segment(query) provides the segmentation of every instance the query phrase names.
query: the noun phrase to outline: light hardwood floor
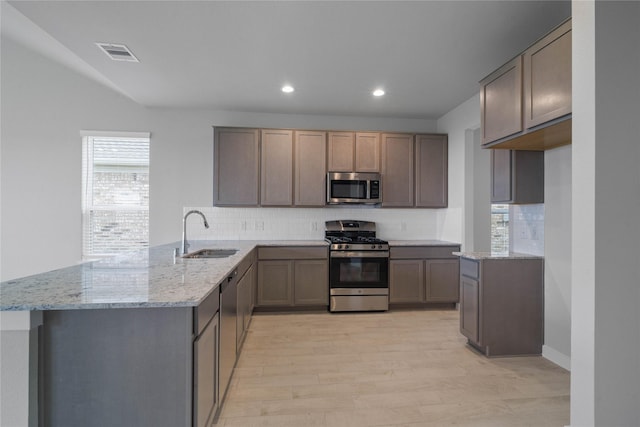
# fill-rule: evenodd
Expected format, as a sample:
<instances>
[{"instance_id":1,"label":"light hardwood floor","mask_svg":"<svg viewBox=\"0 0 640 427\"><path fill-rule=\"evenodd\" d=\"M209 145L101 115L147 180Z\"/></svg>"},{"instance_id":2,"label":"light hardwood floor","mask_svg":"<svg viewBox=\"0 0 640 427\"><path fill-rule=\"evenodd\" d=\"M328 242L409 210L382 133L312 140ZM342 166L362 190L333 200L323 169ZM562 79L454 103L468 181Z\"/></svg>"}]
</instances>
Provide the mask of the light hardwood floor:
<instances>
[{"instance_id":1,"label":"light hardwood floor","mask_svg":"<svg viewBox=\"0 0 640 427\"><path fill-rule=\"evenodd\" d=\"M486 358L467 347L458 330L458 310L417 310L380 313L331 314L327 313L255 314L234 373L228 395L221 411L217 426L350 426L440 426L447 425L470 426L564 426L569 424L569 372L540 357Z\"/></svg>"}]
</instances>

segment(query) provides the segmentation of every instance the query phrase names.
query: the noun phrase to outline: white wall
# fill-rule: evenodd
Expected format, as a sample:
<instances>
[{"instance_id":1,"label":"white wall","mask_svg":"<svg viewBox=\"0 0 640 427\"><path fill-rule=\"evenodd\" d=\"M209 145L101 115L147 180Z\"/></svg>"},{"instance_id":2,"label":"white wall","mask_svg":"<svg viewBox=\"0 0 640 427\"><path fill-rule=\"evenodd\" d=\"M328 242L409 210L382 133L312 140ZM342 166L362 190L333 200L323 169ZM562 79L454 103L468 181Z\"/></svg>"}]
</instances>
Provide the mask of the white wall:
<instances>
[{"instance_id":1,"label":"white wall","mask_svg":"<svg viewBox=\"0 0 640 427\"><path fill-rule=\"evenodd\" d=\"M640 190L640 140L640 86L637 79L640 74L640 2L607 2L573 1L573 86L572 221L572 335L571 426L640 426L640 274Z\"/></svg>"},{"instance_id":2,"label":"white wall","mask_svg":"<svg viewBox=\"0 0 640 427\"><path fill-rule=\"evenodd\" d=\"M571 265L572 261L571 240L571 212L572 192L571 179L571 158L572 146L567 146L545 151L545 188L544 221L545 289L545 323L543 355L557 364L567 369L571 367Z\"/></svg>"},{"instance_id":3,"label":"white wall","mask_svg":"<svg viewBox=\"0 0 640 427\"><path fill-rule=\"evenodd\" d=\"M224 126L284 127L314 129L357 129L420 132L435 132L436 124L434 120L242 113L205 110L144 109L127 98L3 36L2 43L2 92L1 223L0 280L7 280L75 264L81 260L81 216L80 209L81 145L80 130L151 131L150 202L150 240L153 245L179 240L181 233L181 219L184 206L212 206L213 125ZM407 214L408 218L423 212L419 227L438 228L447 217L446 210L434 211L422 210ZM29 257L24 255L36 250L48 256ZM449 236L459 242L458 234L449 232ZM296 217L296 209L289 212Z\"/></svg>"},{"instance_id":4,"label":"white wall","mask_svg":"<svg viewBox=\"0 0 640 427\"><path fill-rule=\"evenodd\" d=\"M447 133L449 142L449 208L440 213L442 226L442 239L447 240L461 242L464 250L471 250L474 242L470 242L469 227L474 225L473 212L465 209L465 198L469 199L465 194L473 192L472 181L467 179L469 171L464 170L470 156L488 154L475 152L473 145L473 131L480 127L479 93L440 118L437 123L437 132L442 133ZM488 221L486 226L491 227ZM479 168L482 162L478 162Z\"/></svg>"}]
</instances>

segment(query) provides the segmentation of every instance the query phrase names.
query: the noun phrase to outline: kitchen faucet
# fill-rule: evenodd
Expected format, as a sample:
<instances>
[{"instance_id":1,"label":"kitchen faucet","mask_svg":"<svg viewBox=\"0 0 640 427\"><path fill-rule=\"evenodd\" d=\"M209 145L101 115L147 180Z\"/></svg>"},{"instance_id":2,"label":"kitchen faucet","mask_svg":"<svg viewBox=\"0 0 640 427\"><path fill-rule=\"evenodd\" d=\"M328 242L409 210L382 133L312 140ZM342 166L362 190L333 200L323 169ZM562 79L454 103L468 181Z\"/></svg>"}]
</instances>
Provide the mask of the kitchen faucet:
<instances>
[{"instance_id":1,"label":"kitchen faucet","mask_svg":"<svg viewBox=\"0 0 640 427\"><path fill-rule=\"evenodd\" d=\"M198 214L202 217L203 221L204 227L208 229L209 225L205 216L201 211L197 210L191 210L185 214L183 218L183 222L182 245L182 255L186 255L188 252L188 247L190 246L187 240L186 233L186 221L189 216L194 213Z\"/></svg>"}]
</instances>

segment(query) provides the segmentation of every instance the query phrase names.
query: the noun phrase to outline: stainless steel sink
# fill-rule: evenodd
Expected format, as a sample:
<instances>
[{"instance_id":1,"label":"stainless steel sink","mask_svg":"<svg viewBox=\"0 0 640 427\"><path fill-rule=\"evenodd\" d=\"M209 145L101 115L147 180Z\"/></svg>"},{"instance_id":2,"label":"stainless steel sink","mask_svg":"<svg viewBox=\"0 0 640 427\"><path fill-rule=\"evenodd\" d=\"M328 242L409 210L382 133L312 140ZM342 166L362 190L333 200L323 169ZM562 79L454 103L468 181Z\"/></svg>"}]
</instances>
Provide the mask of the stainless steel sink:
<instances>
[{"instance_id":1,"label":"stainless steel sink","mask_svg":"<svg viewBox=\"0 0 640 427\"><path fill-rule=\"evenodd\" d=\"M239 251L236 249L203 249L181 256L184 258L223 258L231 256L237 253Z\"/></svg>"}]
</instances>

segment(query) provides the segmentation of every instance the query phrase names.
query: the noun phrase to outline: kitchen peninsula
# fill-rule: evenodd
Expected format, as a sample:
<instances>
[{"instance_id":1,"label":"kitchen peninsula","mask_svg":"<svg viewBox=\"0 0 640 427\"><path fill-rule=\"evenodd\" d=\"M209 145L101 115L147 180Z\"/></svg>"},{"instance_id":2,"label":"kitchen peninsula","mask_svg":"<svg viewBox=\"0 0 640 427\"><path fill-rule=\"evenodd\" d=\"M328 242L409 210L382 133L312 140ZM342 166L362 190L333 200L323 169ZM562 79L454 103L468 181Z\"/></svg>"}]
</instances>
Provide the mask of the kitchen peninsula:
<instances>
[{"instance_id":1,"label":"kitchen peninsula","mask_svg":"<svg viewBox=\"0 0 640 427\"><path fill-rule=\"evenodd\" d=\"M42 313L42 324L36 329L40 345L36 355L40 385L38 404L39 417L49 426L87 425L123 425L192 426L209 425L219 408L226 388L223 376L223 365L230 372L240 351L255 299L257 248L282 247L328 248L328 243L322 240L266 241L193 241L190 252L202 249L237 249L236 253L227 257L191 259L173 256L178 243L168 244L107 259L78 265L2 283L0 310ZM233 316L225 328L225 288L232 280L238 284L232 298ZM434 240L413 242L393 241L396 247L433 246L436 251L455 244ZM231 358L223 358L230 350Z\"/></svg>"}]
</instances>

